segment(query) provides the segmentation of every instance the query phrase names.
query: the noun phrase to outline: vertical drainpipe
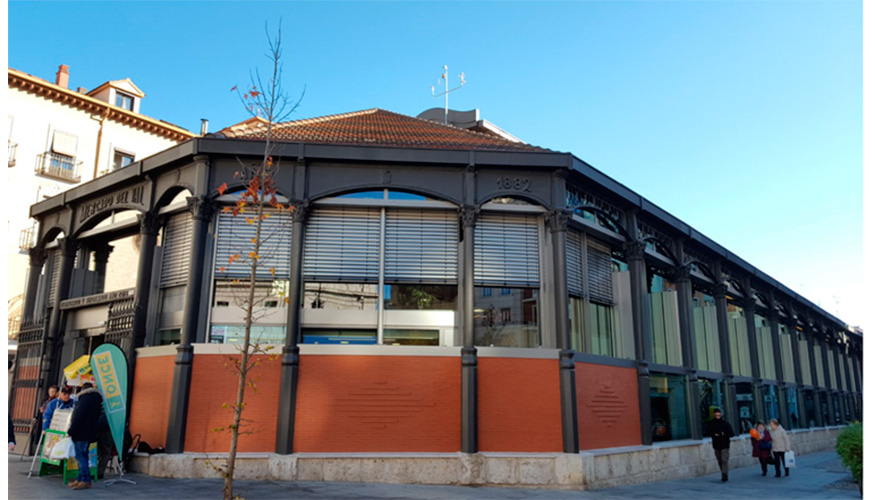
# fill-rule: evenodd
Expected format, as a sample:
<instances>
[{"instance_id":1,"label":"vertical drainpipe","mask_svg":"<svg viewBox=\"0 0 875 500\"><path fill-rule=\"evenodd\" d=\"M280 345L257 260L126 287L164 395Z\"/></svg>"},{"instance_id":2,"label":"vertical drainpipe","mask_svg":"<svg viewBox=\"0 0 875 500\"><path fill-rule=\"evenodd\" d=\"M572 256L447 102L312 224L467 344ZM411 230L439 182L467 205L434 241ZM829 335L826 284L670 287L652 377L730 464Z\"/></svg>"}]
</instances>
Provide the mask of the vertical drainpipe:
<instances>
[{"instance_id":1,"label":"vertical drainpipe","mask_svg":"<svg viewBox=\"0 0 875 500\"><path fill-rule=\"evenodd\" d=\"M110 109L108 105L107 105L103 114L99 120L99 128L97 138L97 142L95 155L95 159L92 180L98 177L99 166L100 162L100 156L102 145L102 139L105 120L108 118L108 114Z\"/></svg>"},{"instance_id":2,"label":"vertical drainpipe","mask_svg":"<svg viewBox=\"0 0 875 500\"><path fill-rule=\"evenodd\" d=\"M548 220L552 240L554 289L556 344L559 349L560 391L563 452L575 454L579 452L579 436L578 431L576 381L574 352L571 348L569 327L568 296L566 264L566 248L567 226L572 214L569 210L552 210Z\"/></svg>"},{"instance_id":3,"label":"vertical drainpipe","mask_svg":"<svg viewBox=\"0 0 875 500\"><path fill-rule=\"evenodd\" d=\"M305 202L298 202L294 204L291 248L288 305L286 325L286 338L282 353L280 391L280 398L278 412L276 443L276 454L290 454L294 452L294 439L297 389L299 374L300 352L299 344L300 340L301 310L303 279L302 267L303 263L303 251L307 217L309 216L309 205Z\"/></svg>"}]
</instances>

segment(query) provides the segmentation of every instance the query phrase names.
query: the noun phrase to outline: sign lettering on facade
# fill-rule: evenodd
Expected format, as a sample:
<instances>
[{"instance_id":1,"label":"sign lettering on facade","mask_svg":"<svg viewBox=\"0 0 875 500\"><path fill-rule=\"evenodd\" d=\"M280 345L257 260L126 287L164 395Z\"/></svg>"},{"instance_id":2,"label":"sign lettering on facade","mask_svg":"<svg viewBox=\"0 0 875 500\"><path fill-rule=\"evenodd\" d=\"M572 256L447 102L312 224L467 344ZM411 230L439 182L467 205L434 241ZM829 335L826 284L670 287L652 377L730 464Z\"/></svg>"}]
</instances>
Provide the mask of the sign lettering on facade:
<instances>
[{"instance_id":1,"label":"sign lettering on facade","mask_svg":"<svg viewBox=\"0 0 875 500\"><path fill-rule=\"evenodd\" d=\"M97 214L116 206L125 206L136 205L143 206L145 202L144 196L145 192L145 184L136 186L119 191L113 194L107 195L95 200L87 202L80 206L77 211L79 215L78 220L80 223Z\"/></svg>"},{"instance_id":2,"label":"sign lettering on facade","mask_svg":"<svg viewBox=\"0 0 875 500\"><path fill-rule=\"evenodd\" d=\"M102 294L79 297L65 300L60 303L60 309L64 310L111 302L133 296L135 292L134 289L127 289L123 290L119 290Z\"/></svg>"}]
</instances>

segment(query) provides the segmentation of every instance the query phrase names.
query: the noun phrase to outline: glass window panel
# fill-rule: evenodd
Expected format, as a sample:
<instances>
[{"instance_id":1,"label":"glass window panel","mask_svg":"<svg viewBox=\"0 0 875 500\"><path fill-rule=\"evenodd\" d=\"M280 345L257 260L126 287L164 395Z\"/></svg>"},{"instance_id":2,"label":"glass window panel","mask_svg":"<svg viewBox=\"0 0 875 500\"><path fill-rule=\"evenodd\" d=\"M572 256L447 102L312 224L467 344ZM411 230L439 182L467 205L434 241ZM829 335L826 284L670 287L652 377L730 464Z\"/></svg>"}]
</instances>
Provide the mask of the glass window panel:
<instances>
[{"instance_id":1,"label":"glass window panel","mask_svg":"<svg viewBox=\"0 0 875 500\"><path fill-rule=\"evenodd\" d=\"M438 330L393 329L384 329L384 345L418 345L435 346L439 345L440 331Z\"/></svg>"},{"instance_id":2,"label":"glass window panel","mask_svg":"<svg viewBox=\"0 0 875 500\"><path fill-rule=\"evenodd\" d=\"M474 317L475 327L475 344L479 346L528 347L540 347L540 342L538 315L538 291L530 288L507 288L510 293L484 297L481 288L477 287L475 291ZM503 318L502 309L509 310L509 322L506 313Z\"/></svg>"},{"instance_id":3,"label":"glass window panel","mask_svg":"<svg viewBox=\"0 0 875 500\"><path fill-rule=\"evenodd\" d=\"M425 201L429 199L425 196L417 194L399 191L394 191L390 190L388 193L388 200L396 200L419 201Z\"/></svg>"},{"instance_id":4,"label":"glass window panel","mask_svg":"<svg viewBox=\"0 0 875 500\"><path fill-rule=\"evenodd\" d=\"M752 383L736 383L736 397L738 416L739 419L737 433L744 434L754 427L755 422L760 419L755 413L754 398L754 391Z\"/></svg>"},{"instance_id":5,"label":"glass window panel","mask_svg":"<svg viewBox=\"0 0 875 500\"><path fill-rule=\"evenodd\" d=\"M584 338L585 333L584 328L585 317L583 309L586 303L582 298L570 297L569 311L570 321L570 330L572 349L579 352L588 352L585 347Z\"/></svg>"},{"instance_id":6,"label":"glass window panel","mask_svg":"<svg viewBox=\"0 0 875 500\"><path fill-rule=\"evenodd\" d=\"M769 385L767 384L762 386L765 415L765 422L773 418L780 419L778 394L777 389L774 385Z\"/></svg>"},{"instance_id":7,"label":"glass window panel","mask_svg":"<svg viewBox=\"0 0 875 500\"><path fill-rule=\"evenodd\" d=\"M653 354L655 363L677 366L683 366L680 336L679 320L676 285L657 274L649 273L649 292L651 312Z\"/></svg>"},{"instance_id":8,"label":"glass window panel","mask_svg":"<svg viewBox=\"0 0 875 500\"><path fill-rule=\"evenodd\" d=\"M384 285L384 309L389 310L455 310L458 291L458 286L454 285Z\"/></svg>"},{"instance_id":9,"label":"glass window panel","mask_svg":"<svg viewBox=\"0 0 875 500\"><path fill-rule=\"evenodd\" d=\"M787 429L796 429L802 427L804 427L805 423L804 419L800 420L799 416L800 414L800 410L797 399L797 390L791 387L785 389L785 394L787 405L787 412L789 416L789 422L784 424Z\"/></svg>"},{"instance_id":10,"label":"glass window panel","mask_svg":"<svg viewBox=\"0 0 875 500\"><path fill-rule=\"evenodd\" d=\"M285 344L285 326L274 326L252 325L250 331L250 342L262 344ZM245 336L245 327L242 325L212 325L210 333L210 343L242 343Z\"/></svg>"},{"instance_id":11,"label":"glass window panel","mask_svg":"<svg viewBox=\"0 0 875 500\"><path fill-rule=\"evenodd\" d=\"M651 427L653 442L682 439L686 439L690 437L686 408L686 376L652 373L650 383Z\"/></svg>"},{"instance_id":12,"label":"glass window panel","mask_svg":"<svg viewBox=\"0 0 875 500\"><path fill-rule=\"evenodd\" d=\"M358 199L384 199L385 195L383 189L378 191L367 191L351 193L344 194L337 197L337 198Z\"/></svg>"},{"instance_id":13,"label":"glass window panel","mask_svg":"<svg viewBox=\"0 0 875 500\"><path fill-rule=\"evenodd\" d=\"M215 279L214 306L221 307L225 306L245 308L249 295L249 280ZM255 286L254 303L256 309L282 307L286 305L285 299L288 293L288 280L276 280L274 281L257 281ZM186 287L179 287L184 291Z\"/></svg>"},{"instance_id":14,"label":"glass window panel","mask_svg":"<svg viewBox=\"0 0 875 500\"><path fill-rule=\"evenodd\" d=\"M302 330L304 344L345 344L372 345L377 343L377 330L335 329L305 329Z\"/></svg>"},{"instance_id":15,"label":"glass window panel","mask_svg":"<svg viewBox=\"0 0 875 500\"><path fill-rule=\"evenodd\" d=\"M164 329L159 331L159 345L164 345L179 344L181 340L181 328L175 328L173 329Z\"/></svg>"},{"instance_id":16,"label":"glass window panel","mask_svg":"<svg viewBox=\"0 0 875 500\"><path fill-rule=\"evenodd\" d=\"M816 426L816 411L817 411L815 403L814 392L812 389L808 389L803 392L803 400L806 423L808 428L812 428Z\"/></svg>"},{"instance_id":17,"label":"glass window panel","mask_svg":"<svg viewBox=\"0 0 875 500\"><path fill-rule=\"evenodd\" d=\"M308 309L355 310L376 310L378 305L378 285L358 283L305 283L303 308Z\"/></svg>"},{"instance_id":18,"label":"glass window panel","mask_svg":"<svg viewBox=\"0 0 875 500\"><path fill-rule=\"evenodd\" d=\"M696 356L698 369L708 371L721 372L720 346L719 344L717 311L714 297L697 290L693 294L693 331L696 341Z\"/></svg>"},{"instance_id":19,"label":"glass window panel","mask_svg":"<svg viewBox=\"0 0 875 500\"><path fill-rule=\"evenodd\" d=\"M747 329L744 311L738 306L731 302L727 302L727 318L732 360L732 372L737 375L752 377L749 340L747 336Z\"/></svg>"},{"instance_id":20,"label":"glass window panel","mask_svg":"<svg viewBox=\"0 0 875 500\"><path fill-rule=\"evenodd\" d=\"M592 353L598 355L613 356L612 341L612 307L600 304L590 303L590 320L592 336Z\"/></svg>"},{"instance_id":21,"label":"glass window panel","mask_svg":"<svg viewBox=\"0 0 875 500\"><path fill-rule=\"evenodd\" d=\"M714 412L717 410L725 411L725 401L722 380L699 379L700 413L700 417L704 426L714 419Z\"/></svg>"}]
</instances>

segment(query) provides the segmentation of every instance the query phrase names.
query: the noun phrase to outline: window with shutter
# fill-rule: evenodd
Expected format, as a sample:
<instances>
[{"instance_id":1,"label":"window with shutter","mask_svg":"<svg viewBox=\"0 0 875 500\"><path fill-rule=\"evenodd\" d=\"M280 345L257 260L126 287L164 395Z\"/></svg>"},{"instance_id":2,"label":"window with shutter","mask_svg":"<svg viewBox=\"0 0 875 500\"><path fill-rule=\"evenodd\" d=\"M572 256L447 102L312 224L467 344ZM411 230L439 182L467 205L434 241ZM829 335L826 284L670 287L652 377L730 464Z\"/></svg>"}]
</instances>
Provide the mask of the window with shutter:
<instances>
[{"instance_id":1,"label":"window with shutter","mask_svg":"<svg viewBox=\"0 0 875 500\"><path fill-rule=\"evenodd\" d=\"M249 256L255 249L256 227L254 214L242 213L235 216L231 213L220 211L218 218L216 255L215 262L217 279L244 279L250 277L252 260ZM290 270L290 261L292 222L291 213L271 208L265 208L265 213L268 217L262 220L260 248L258 254L258 265L255 278L260 281L267 281L288 279ZM230 263L229 258L239 253L239 258Z\"/></svg>"},{"instance_id":2,"label":"window with shutter","mask_svg":"<svg viewBox=\"0 0 875 500\"><path fill-rule=\"evenodd\" d=\"M458 274L458 218L455 212L417 209L388 209L386 213L385 242L385 282L390 283L417 283L456 284Z\"/></svg>"},{"instance_id":3,"label":"window with shutter","mask_svg":"<svg viewBox=\"0 0 875 500\"><path fill-rule=\"evenodd\" d=\"M599 245L590 242L587 246L588 282L590 297L590 301L609 305L613 304L613 290L612 267L610 250L606 247Z\"/></svg>"},{"instance_id":4,"label":"window with shutter","mask_svg":"<svg viewBox=\"0 0 875 500\"><path fill-rule=\"evenodd\" d=\"M361 207L321 207L314 210L308 221L305 237L304 260L303 267L305 281L374 283L379 281L380 239L380 209Z\"/></svg>"},{"instance_id":5,"label":"window with shutter","mask_svg":"<svg viewBox=\"0 0 875 500\"><path fill-rule=\"evenodd\" d=\"M76 155L78 140L77 136L64 132L56 130L53 135L52 148L52 152L71 157L75 157Z\"/></svg>"},{"instance_id":6,"label":"window with shutter","mask_svg":"<svg viewBox=\"0 0 875 500\"><path fill-rule=\"evenodd\" d=\"M189 261L192 238L192 219L190 214L186 212L170 217L164 227L162 238L162 246L163 250L160 283L160 288L167 288L176 286L185 285L188 278Z\"/></svg>"},{"instance_id":7,"label":"window with shutter","mask_svg":"<svg viewBox=\"0 0 875 500\"><path fill-rule=\"evenodd\" d=\"M570 296L583 297L584 293L584 285L585 281L583 275L582 252L584 236L579 231L569 230L566 239L566 261L568 292Z\"/></svg>"},{"instance_id":8,"label":"window with shutter","mask_svg":"<svg viewBox=\"0 0 875 500\"><path fill-rule=\"evenodd\" d=\"M475 230L475 242L474 269L476 285L518 287L539 287L539 237L538 218L533 216L497 213L485 213L479 218Z\"/></svg>"}]
</instances>

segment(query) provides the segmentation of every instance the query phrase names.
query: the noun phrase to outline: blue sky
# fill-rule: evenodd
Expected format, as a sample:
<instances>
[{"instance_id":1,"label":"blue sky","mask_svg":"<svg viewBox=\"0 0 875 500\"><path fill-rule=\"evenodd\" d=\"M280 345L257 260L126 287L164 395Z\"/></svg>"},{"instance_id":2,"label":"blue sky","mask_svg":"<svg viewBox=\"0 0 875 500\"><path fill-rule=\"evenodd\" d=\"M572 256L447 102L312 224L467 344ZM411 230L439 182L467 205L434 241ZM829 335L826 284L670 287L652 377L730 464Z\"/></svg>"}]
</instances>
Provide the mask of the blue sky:
<instances>
[{"instance_id":1,"label":"blue sky","mask_svg":"<svg viewBox=\"0 0 875 500\"><path fill-rule=\"evenodd\" d=\"M231 87L247 83L250 69L267 69L264 23L283 18L285 85L292 94L308 88L296 117L303 118L377 107L412 115L443 103L429 94L445 63L453 76L464 70L468 84L449 98L454 109L480 108L483 117L530 143L572 153L656 203L809 299L854 325L863 321L862 251L862 3L858 1L465 3L145 2L10 2L8 6L8 66L51 80L60 63L71 66L70 86L92 88L107 80L129 77L147 94L140 111L197 132L201 118L209 118L212 131L247 118Z\"/></svg>"}]
</instances>

